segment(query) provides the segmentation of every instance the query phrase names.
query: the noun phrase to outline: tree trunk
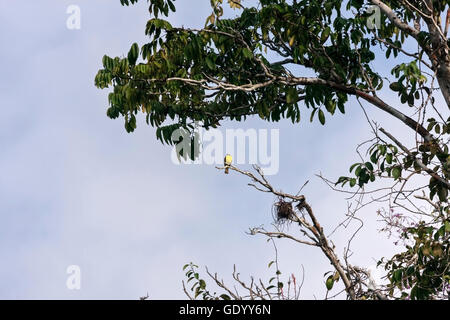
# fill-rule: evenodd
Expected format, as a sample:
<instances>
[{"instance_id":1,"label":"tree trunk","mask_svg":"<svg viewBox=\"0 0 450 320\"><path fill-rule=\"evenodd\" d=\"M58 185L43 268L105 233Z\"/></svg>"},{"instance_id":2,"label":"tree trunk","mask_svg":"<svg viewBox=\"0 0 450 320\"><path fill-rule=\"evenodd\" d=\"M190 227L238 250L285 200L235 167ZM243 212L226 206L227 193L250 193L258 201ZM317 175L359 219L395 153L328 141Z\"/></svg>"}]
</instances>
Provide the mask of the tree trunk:
<instances>
[{"instance_id":1,"label":"tree trunk","mask_svg":"<svg viewBox=\"0 0 450 320\"><path fill-rule=\"evenodd\" d=\"M431 38L431 52L428 53L429 57L432 62L433 68L436 73L437 79L443 96L447 104L448 108L450 108L450 63L449 48L447 42L443 35L446 37L445 31L441 29L441 23L439 13L433 11L433 1L427 0L427 6L431 9L428 13L430 17L424 17L424 21L426 22ZM447 25L447 18L445 24ZM445 29L447 29L446 25Z\"/></svg>"}]
</instances>

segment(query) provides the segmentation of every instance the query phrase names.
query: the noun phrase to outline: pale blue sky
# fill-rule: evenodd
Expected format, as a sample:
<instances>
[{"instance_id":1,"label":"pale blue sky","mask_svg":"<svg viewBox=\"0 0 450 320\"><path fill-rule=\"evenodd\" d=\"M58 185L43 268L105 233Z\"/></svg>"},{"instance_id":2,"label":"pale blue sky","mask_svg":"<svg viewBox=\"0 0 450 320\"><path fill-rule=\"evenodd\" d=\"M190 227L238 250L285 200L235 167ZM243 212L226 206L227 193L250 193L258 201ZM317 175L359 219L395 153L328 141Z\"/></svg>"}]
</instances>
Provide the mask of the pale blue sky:
<instances>
[{"instance_id":1,"label":"pale blue sky","mask_svg":"<svg viewBox=\"0 0 450 320\"><path fill-rule=\"evenodd\" d=\"M170 149L156 141L154 131L140 119L136 133L126 134L122 121L106 118L107 91L94 88L94 76L100 67L103 54L113 56L126 54L132 42L145 43L143 32L148 16L146 1L130 7L121 7L119 0L13 1L0 0L0 63L3 75L0 79L0 270L0 298L58 299L135 299L149 292L151 298L184 298L181 288L182 266L191 260L229 279L234 262L244 278L248 275L269 279L267 264L273 257L272 247L261 237L252 237L245 234L249 227L271 224L271 204L275 198L251 189L244 177L231 174L226 176L211 166L175 166L170 160ZM330 230L344 217L346 202L342 196L329 190L314 174L321 172L334 179L347 173L347 168L358 159L354 147L370 134L360 107L353 100L347 107L347 114L329 118L325 127L306 121L294 126L288 120L271 125L256 119L232 126L246 128L280 128L280 172L270 180L285 191L295 193L306 180L310 181L304 192L326 229ZM302 298L324 297L323 273L332 269L318 250L278 241L282 272L300 274L300 265L304 264L306 275ZM374 207L362 212L368 223L354 243L355 263L371 265L385 252L392 253L391 242L378 232ZM201 26L209 13L208 0L178 0L177 13L170 18L174 25ZM81 266L82 275L81 290L71 291L66 288L66 267L73 264ZM81 7L81 30L68 30L66 9L71 3ZM334 237L341 254L346 243L345 231ZM386 121L384 115L369 108L372 115L394 128L398 123ZM391 68L382 62L378 68Z\"/></svg>"}]
</instances>

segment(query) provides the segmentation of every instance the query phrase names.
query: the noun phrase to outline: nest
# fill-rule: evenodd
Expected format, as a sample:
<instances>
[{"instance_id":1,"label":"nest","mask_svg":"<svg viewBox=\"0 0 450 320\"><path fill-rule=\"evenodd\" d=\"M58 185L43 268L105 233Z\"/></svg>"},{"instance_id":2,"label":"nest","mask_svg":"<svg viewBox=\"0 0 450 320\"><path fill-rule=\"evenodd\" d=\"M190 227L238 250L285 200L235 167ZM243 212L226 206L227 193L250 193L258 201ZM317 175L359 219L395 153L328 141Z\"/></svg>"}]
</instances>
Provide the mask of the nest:
<instances>
[{"instance_id":1,"label":"nest","mask_svg":"<svg viewBox=\"0 0 450 320\"><path fill-rule=\"evenodd\" d=\"M274 211L274 219L279 223L287 222L288 221L292 219L295 215L294 210L292 204L292 202L285 201L283 198L279 198L277 202L276 203L275 202L273 207Z\"/></svg>"}]
</instances>

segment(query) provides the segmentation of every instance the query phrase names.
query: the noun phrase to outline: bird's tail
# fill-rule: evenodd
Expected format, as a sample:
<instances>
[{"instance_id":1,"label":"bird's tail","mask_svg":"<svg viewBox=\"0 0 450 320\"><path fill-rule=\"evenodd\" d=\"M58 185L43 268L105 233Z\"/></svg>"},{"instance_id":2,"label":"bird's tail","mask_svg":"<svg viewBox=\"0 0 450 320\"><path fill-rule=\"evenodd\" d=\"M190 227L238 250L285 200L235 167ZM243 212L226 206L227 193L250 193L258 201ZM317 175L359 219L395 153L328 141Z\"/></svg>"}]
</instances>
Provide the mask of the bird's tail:
<instances>
[{"instance_id":1,"label":"bird's tail","mask_svg":"<svg viewBox=\"0 0 450 320\"><path fill-rule=\"evenodd\" d=\"M225 174L229 174L229 169L227 166L225 169Z\"/></svg>"}]
</instances>

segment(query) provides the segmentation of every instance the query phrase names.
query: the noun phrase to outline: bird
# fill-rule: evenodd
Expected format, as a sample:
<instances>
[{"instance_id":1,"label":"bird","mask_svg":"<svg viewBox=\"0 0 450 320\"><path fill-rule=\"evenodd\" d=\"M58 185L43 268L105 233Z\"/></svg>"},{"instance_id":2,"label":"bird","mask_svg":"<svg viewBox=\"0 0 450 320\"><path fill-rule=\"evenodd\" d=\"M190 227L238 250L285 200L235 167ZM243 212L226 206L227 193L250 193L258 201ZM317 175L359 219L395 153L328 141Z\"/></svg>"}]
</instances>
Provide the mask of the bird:
<instances>
[{"instance_id":1,"label":"bird","mask_svg":"<svg viewBox=\"0 0 450 320\"><path fill-rule=\"evenodd\" d=\"M232 156L230 154L226 154L225 158L224 158L225 174L228 174L229 172L229 167L231 166L232 162Z\"/></svg>"}]
</instances>

